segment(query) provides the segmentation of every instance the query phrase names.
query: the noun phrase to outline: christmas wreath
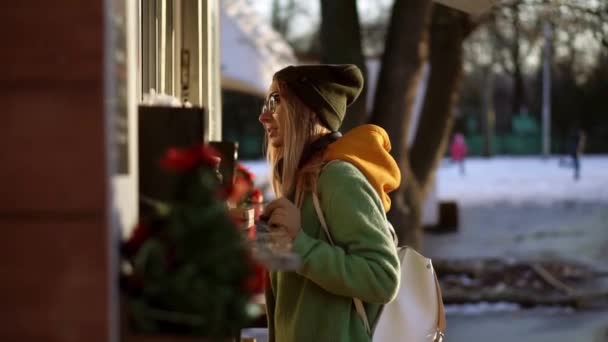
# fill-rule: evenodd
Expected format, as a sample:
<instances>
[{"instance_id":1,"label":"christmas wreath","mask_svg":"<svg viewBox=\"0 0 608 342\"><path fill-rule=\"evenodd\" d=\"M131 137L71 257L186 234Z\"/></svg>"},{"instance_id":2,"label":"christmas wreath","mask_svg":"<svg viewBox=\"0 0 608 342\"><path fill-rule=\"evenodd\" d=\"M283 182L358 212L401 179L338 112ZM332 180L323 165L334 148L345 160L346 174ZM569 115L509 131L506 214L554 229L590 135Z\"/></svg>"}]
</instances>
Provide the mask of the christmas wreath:
<instances>
[{"instance_id":1,"label":"christmas wreath","mask_svg":"<svg viewBox=\"0 0 608 342\"><path fill-rule=\"evenodd\" d=\"M124 295L130 330L140 333L161 334L179 334L212 337L234 336L258 314L250 302L253 296L264 290L264 268L253 259L247 243L247 234L238 228L228 211L227 203L232 200L240 202L247 200L249 188L238 182L228 189L222 188L217 169L219 159L214 151L206 146L194 146L190 148L170 148L160 162L168 177L175 177L175 187L169 201L164 203L151 199L145 199L154 209L153 214L142 218L127 241L121 245L121 289Z\"/></svg>"}]
</instances>

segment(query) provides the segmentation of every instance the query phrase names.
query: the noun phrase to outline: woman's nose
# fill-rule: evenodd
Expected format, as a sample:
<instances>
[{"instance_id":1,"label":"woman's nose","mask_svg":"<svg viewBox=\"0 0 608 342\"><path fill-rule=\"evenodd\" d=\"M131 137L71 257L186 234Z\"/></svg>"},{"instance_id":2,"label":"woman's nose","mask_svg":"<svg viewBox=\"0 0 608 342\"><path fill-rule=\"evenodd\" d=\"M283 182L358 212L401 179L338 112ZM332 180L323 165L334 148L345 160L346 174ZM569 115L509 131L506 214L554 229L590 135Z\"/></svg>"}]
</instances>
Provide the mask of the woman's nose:
<instances>
[{"instance_id":1,"label":"woman's nose","mask_svg":"<svg viewBox=\"0 0 608 342\"><path fill-rule=\"evenodd\" d=\"M260 123L265 123L269 122L271 118L271 114L267 111L262 111L258 118Z\"/></svg>"}]
</instances>

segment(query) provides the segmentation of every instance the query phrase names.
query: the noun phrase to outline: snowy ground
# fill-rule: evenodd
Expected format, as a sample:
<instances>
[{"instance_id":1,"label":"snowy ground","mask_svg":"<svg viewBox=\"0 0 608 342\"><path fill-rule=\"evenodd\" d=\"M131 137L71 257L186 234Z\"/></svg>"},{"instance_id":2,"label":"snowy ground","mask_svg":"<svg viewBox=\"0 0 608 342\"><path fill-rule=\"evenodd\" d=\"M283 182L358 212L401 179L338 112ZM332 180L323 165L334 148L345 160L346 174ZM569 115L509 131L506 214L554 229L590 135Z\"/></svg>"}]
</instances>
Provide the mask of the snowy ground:
<instances>
[{"instance_id":1,"label":"snowy ground","mask_svg":"<svg viewBox=\"0 0 608 342\"><path fill-rule=\"evenodd\" d=\"M504 157L487 159L477 158L466 160L466 176L459 175L457 167L444 162L438 170L438 194L440 199L457 199L462 205L483 205L494 202L506 202L514 204L529 203L549 204L560 201L608 202L608 156L584 156L581 163L581 179L576 182L573 178L573 173L572 169L559 166L559 159L555 157L544 159L537 157Z\"/></svg>"},{"instance_id":2,"label":"snowy ground","mask_svg":"<svg viewBox=\"0 0 608 342\"><path fill-rule=\"evenodd\" d=\"M438 172L437 197L442 200L455 200L459 203L461 223L459 232L442 235L425 235L424 252L434 258L503 257L525 259L575 259L603 269L608 268L608 170L608 156L586 157L582 160L581 179L575 182L572 169L558 167L558 159L522 158L473 159L466 162L466 176L460 176L457 168L444 163ZM580 311L553 309L520 310L508 304L490 305L482 304L448 308L448 328L446 340L451 342L468 341L561 341L608 341L608 311Z\"/></svg>"},{"instance_id":3,"label":"snowy ground","mask_svg":"<svg viewBox=\"0 0 608 342\"><path fill-rule=\"evenodd\" d=\"M465 176L460 175L456 167L441 167L438 172L437 196L442 200L456 200L460 207L461 225L459 233L433 236L425 238L425 252L432 256L459 258L490 256L521 257L560 257L577 258L600 265L608 255L608 157L587 157L583 160L582 178L576 181L572 178L572 170L558 167L557 159L519 158L474 159L467 162Z\"/></svg>"},{"instance_id":4,"label":"snowy ground","mask_svg":"<svg viewBox=\"0 0 608 342\"><path fill-rule=\"evenodd\" d=\"M538 157L517 157L473 158L466 161L466 176L461 176L457 167L444 160L438 171L438 194L440 199L457 199L461 204L466 205L486 204L490 202L506 202L513 203L532 202L542 204L548 204L558 201L595 201L608 202L608 156L585 156L582 160L581 179L574 182L572 169L559 166L559 157L552 157L545 159ZM242 162L255 174L257 183L266 183L269 171L266 161L262 160Z\"/></svg>"}]
</instances>

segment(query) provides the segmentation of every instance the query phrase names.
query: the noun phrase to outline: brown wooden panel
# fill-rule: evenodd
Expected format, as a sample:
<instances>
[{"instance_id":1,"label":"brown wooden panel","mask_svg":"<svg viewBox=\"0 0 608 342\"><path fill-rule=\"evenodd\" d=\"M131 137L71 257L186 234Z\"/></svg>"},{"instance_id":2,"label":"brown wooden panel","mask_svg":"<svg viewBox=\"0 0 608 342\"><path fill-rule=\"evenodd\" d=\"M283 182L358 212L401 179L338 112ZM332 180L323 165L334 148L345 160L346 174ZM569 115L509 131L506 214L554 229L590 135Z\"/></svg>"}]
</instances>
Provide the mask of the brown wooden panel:
<instances>
[{"instance_id":1,"label":"brown wooden panel","mask_svg":"<svg viewBox=\"0 0 608 342\"><path fill-rule=\"evenodd\" d=\"M32 211L91 211L100 210L105 207L106 189L105 139L104 130L102 84L98 82L81 82L68 87L18 89L0 92L0 102L2 106L2 127L0 137L0 145L3 149L0 155L0 188L2 192L0 199L0 217Z\"/></svg>"},{"instance_id":2,"label":"brown wooden panel","mask_svg":"<svg viewBox=\"0 0 608 342\"><path fill-rule=\"evenodd\" d=\"M41 224L0 221L3 237L0 241L0 301L2 308L0 312L0 340L5 341L86 342L108 341L109 278L106 229L105 224L102 220L98 222L58 222L54 224Z\"/></svg>"},{"instance_id":3,"label":"brown wooden panel","mask_svg":"<svg viewBox=\"0 0 608 342\"><path fill-rule=\"evenodd\" d=\"M36 0L20 0L16 1L2 1L0 8L0 29L3 33L2 48L0 55L0 83L7 80L20 82L38 80L69 80L100 79L103 71L103 1L59 0L44 1Z\"/></svg>"},{"instance_id":4,"label":"brown wooden panel","mask_svg":"<svg viewBox=\"0 0 608 342\"><path fill-rule=\"evenodd\" d=\"M54 0L43 2L36 0L1 1L0 8L0 31L4 33L0 63L0 147L0 230L2 234L0 245L0 341L47 341L52 342L109 341L110 293L111 276L108 250L106 213L107 189L103 87L104 57L104 1Z\"/></svg>"}]
</instances>

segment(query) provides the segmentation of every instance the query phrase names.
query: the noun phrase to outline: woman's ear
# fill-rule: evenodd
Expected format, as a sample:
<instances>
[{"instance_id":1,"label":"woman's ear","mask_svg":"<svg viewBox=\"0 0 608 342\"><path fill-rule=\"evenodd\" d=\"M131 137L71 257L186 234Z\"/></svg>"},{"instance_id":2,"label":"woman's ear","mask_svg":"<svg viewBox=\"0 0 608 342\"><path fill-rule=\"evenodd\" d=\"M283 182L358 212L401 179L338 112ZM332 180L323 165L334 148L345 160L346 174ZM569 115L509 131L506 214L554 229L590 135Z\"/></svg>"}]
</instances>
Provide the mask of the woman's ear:
<instances>
[{"instance_id":1,"label":"woman's ear","mask_svg":"<svg viewBox=\"0 0 608 342\"><path fill-rule=\"evenodd\" d=\"M318 126L320 126L325 127L322 120L320 119L319 115L315 112L311 110L311 116L313 125Z\"/></svg>"},{"instance_id":2,"label":"woman's ear","mask_svg":"<svg viewBox=\"0 0 608 342\"><path fill-rule=\"evenodd\" d=\"M327 133L331 132L331 128L330 130L325 124L324 121L320 119L320 117L314 112L310 112L312 113L311 117L313 118L313 123L312 121L313 127L314 127L316 132L321 133Z\"/></svg>"}]
</instances>

